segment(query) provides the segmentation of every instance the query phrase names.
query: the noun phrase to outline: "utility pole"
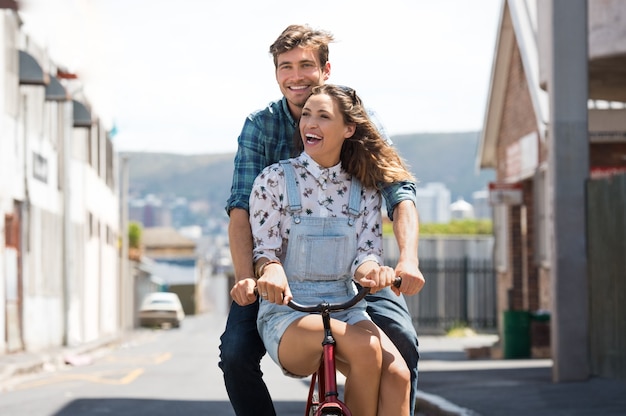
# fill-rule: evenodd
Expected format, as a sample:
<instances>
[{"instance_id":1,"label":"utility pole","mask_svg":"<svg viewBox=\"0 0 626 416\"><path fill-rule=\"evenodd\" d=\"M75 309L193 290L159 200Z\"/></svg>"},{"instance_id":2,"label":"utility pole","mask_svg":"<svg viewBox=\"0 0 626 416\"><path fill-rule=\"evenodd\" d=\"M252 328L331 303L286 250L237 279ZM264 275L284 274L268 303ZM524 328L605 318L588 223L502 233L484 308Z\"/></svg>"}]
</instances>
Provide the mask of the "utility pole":
<instances>
[{"instance_id":1,"label":"utility pole","mask_svg":"<svg viewBox=\"0 0 626 416\"><path fill-rule=\"evenodd\" d=\"M61 151L63 152L62 157L63 215L63 279L62 283L63 287L63 320L64 324L63 339L63 345L68 346L72 344L71 330L71 316L72 294L73 290L72 279L74 267L73 262L74 255L73 250L71 203L72 199L71 194L71 181L70 177L71 169L71 164L73 124L73 114L72 101L68 100L62 103L63 109L63 131Z\"/></svg>"},{"instance_id":2,"label":"utility pole","mask_svg":"<svg viewBox=\"0 0 626 416\"><path fill-rule=\"evenodd\" d=\"M548 89L550 101L549 146L549 177L553 230L551 262L553 306L551 337L553 363L553 378L554 382L578 381L588 379L590 370L588 339L589 326L586 236L586 188L589 170L588 109L588 24L586 0L549 0L546 19L549 23L548 42Z\"/></svg>"}]
</instances>

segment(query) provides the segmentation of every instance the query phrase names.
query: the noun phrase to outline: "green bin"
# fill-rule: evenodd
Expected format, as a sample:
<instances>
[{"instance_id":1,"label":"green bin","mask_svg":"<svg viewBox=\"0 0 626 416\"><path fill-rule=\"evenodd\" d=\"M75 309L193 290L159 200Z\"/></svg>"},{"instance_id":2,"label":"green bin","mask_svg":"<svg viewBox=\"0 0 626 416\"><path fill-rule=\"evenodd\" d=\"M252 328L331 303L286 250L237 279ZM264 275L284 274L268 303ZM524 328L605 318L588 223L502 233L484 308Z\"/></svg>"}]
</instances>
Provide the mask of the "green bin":
<instances>
[{"instance_id":1,"label":"green bin","mask_svg":"<svg viewBox=\"0 0 626 416\"><path fill-rule=\"evenodd\" d=\"M504 325L503 348L503 355L505 359L514 358L530 358L531 353L530 334L530 326L531 314L527 311L521 311L509 310L504 312L503 327Z\"/></svg>"}]
</instances>

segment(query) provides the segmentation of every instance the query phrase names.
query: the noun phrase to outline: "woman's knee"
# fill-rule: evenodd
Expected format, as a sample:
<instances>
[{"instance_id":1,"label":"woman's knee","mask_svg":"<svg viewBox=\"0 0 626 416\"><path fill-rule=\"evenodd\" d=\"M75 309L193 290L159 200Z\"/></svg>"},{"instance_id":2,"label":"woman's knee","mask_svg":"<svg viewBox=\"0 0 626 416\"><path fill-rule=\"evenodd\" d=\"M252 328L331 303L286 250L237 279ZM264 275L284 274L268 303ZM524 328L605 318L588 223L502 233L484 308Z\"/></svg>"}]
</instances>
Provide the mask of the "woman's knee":
<instances>
[{"instance_id":1,"label":"woman's knee","mask_svg":"<svg viewBox=\"0 0 626 416\"><path fill-rule=\"evenodd\" d=\"M395 360L387 367L386 371L387 375L388 373L389 381L398 387L407 388L407 390L411 383L411 373L403 360Z\"/></svg>"},{"instance_id":2,"label":"woman's knee","mask_svg":"<svg viewBox=\"0 0 626 416\"><path fill-rule=\"evenodd\" d=\"M359 340L352 345L348 351L348 357L351 367L357 366L380 370L382 367L382 355L383 353L380 341L376 336L372 335L368 336L359 337Z\"/></svg>"}]
</instances>

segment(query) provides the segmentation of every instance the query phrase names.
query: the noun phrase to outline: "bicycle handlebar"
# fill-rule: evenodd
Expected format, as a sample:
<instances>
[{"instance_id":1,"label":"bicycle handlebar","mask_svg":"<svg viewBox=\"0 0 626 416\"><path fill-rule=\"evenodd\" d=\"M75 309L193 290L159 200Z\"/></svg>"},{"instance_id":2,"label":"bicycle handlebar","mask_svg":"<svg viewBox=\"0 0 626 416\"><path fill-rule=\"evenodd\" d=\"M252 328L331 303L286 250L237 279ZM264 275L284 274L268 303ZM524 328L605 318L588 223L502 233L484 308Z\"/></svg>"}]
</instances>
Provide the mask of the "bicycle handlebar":
<instances>
[{"instance_id":1,"label":"bicycle handlebar","mask_svg":"<svg viewBox=\"0 0 626 416\"><path fill-rule=\"evenodd\" d=\"M348 309L353 306L365 297L370 291L370 287L361 287L355 296L343 303L331 303L323 302L316 305L303 305L292 300L288 301L288 306L295 310L310 313L322 312L323 310L332 311L342 311ZM394 286L399 288L401 284L402 280L399 276L393 282Z\"/></svg>"}]
</instances>

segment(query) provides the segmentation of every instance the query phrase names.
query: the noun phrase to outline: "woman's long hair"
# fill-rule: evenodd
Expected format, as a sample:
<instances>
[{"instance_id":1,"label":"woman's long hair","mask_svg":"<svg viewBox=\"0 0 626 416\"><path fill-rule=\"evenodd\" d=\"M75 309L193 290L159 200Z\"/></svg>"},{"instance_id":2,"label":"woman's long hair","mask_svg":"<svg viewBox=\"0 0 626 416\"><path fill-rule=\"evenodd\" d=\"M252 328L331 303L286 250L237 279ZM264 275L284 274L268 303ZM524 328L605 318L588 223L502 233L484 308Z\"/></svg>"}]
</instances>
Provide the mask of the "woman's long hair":
<instances>
[{"instance_id":1,"label":"woman's long hair","mask_svg":"<svg viewBox=\"0 0 626 416\"><path fill-rule=\"evenodd\" d=\"M395 149L383 138L374 124L369 117L361 101L354 90L348 87L329 84L313 87L312 95L325 94L329 96L337 103L346 124L354 124L356 128L354 134L345 140L341 150L340 160L345 171L358 179L365 187L376 188L385 184L403 181L414 181L413 176L408 170L404 162ZM294 140L299 154L303 148L299 127L296 132Z\"/></svg>"}]
</instances>

